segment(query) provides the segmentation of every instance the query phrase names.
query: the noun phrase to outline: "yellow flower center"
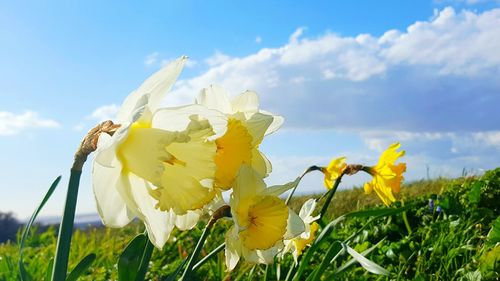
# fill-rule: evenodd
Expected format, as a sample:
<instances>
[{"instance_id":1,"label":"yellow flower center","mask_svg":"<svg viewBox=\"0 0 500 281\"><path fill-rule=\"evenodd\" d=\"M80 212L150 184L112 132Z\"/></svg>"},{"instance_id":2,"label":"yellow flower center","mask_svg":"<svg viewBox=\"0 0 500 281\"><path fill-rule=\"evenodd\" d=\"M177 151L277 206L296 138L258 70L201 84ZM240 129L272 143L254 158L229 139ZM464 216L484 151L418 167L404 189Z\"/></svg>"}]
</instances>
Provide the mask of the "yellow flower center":
<instances>
[{"instance_id":1,"label":"yellow flower center","mask_svg":"<svg viewBox=\"0 0 500 281\"><path fill-rule=\"evenodd\" d=\"M216 140L217 148L217 152L215 157L215 161L217 168L215 175L215 182L218 187L226 190L230 188L242 163L251 164L252 156L252 137L247 129L240 120L233 119L229 119L226 133L221 137Z\"/></svg>"},{"instance_id":2,"label":"yellow flower center","mask_svg":"<svg viewBox=\"0 0 500 281\"><path fill-rule=\"evenodd\" d=\"M288 215L288 208L282 199L274 196L265 196L255 198L254 202L248 209L247 216L238 222L247 228L240 232L239 235L245 247L251 250L260 249L267 249L275 245L276 242L282 239L286 231Z\"/></svg>"},{"instance_id":3,"label":"yellow flower center","mask_svg":"<svg viewBox=\"0 0 500 281\"><path fill-rule=\"evenodd\" d=\"M310 230L309 237L305 239L303 238L297 238L293 239L293 242L295 246L297 256L300 256L305 248L313 242L316 236L316 232L318 231L319 225L315 222L313 222L310 226Z\"/></svg>"},{"instance_id":4,"label":"yellow flower center","mask_svg":"<svg viewBox=\"0 0 500 281\"><path fill-rule=\"evenodd\" d=\"M185 131L179 132L173 132L150 127L146 124L133 124L125 141L119 145L117 152L125 173L131 172L158 187L150 190L150 195L158 201L156 207L163 211L173 210L180 215L184 214L189 210L199 209L212 200L217 192L212 188L210 180L214 178L215 168L213 161L216 151L216 144L206 139L215 133L207 121L192 120Z\"/></svg>"}]
</instances>

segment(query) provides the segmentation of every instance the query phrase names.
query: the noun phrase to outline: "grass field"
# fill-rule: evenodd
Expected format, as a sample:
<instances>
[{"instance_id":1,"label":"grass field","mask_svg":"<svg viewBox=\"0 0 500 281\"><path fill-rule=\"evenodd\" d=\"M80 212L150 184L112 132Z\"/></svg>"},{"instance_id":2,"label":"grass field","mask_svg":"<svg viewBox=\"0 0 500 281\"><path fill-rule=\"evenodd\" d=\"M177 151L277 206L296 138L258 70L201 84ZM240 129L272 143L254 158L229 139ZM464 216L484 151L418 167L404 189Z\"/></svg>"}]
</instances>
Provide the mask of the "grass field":
<instances>
[{"instance_id":1,"label":"grass field","mask_svg":"<svg viewBox=\"0 0 500 281\"><path fill-rule=\"evenodd\" d=\"M359 233L350 239L350 246L360 253L368 253L366 257L388 270L389 276L371 274L356 263L349 262L350 256L345 254L329 263L322 275L322 280L481 280L498 280L500 276L500 167L480 177L467 177L456 179L442 179L419 181L406 184L400 193L405 205L410 207L407 212L411 234L404 223L401 214L372 220L368 218L349 218L339 223L328 239L332 241L346 239L359 230ZM92 228L76 231L73 237L70 260L70 269L87 254L96 253L97 259L81 280L118 280L116 263L120 253L132 238L143 231L142 225L134 223L124 229ZM154 250L147 278L153 280L161 280L174 270L192 250L201 233L200 227L187 232L174 232L171 239L161 251ZM25 265L33 280L45 280L47 269L53 256L56 240L56 230L52 227L42 232L33 229L25 249ZM223 251L197 270L195 280L262 280L266 274L266 266L240 263L232 273L225 272L224 255ZM328 211L328 217L332 219L349 212L379 207L380 201L375 195L366 196L361 188L337 192ZM0 244L0 280L19 280L17 260L19 248L16 243ZM202 252L202 257L223 242L225 230L229 228L230 223L221 219L212 230ZM266 280L283 280L294 260L288 255L280 266L268 266ZM303 276L308 276L322 261L331 243L324 243L313 255ZM291 202L293 208L297 210L311 196L299 196ZM350 267L340 273L336 272L344 266ZM434 206L430 206L429 199L433 200Z\"/></svg>"}]
</instances>

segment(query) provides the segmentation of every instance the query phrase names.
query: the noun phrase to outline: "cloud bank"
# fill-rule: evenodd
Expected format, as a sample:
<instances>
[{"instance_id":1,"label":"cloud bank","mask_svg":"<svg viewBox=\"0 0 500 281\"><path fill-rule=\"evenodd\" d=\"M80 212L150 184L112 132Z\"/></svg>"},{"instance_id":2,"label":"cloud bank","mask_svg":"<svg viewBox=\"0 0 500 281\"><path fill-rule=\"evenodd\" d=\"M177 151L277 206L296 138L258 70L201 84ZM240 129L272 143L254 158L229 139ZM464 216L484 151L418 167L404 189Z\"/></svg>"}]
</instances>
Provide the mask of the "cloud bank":
<instances>
[{"instance_id":1,"label":"cloud bank","mask_svg":"<svg viewBox=\"0 0 500 281\"><path fill-rule=\"evenodd\" d=\"M26 111L20 114L4 111L0 111L0 136L7 136L16 135L22 132L30 129L43 128L54 128L61 127L59 123L53 120L40 117L38 113L33 111Z\"/></svg>"},{"instance_id":2,"label":"cloud bank","mask_svg":"<svg viewBox=\"0 0 500 281\"><path fill-rule=\"evenodd\" d=\"M500 115L497 108L500 103L500 16L500 9L493 9L481 13L465 10L457 11L450 7L436 12L429 20L416 22L403 30L388 30L380 36L361 34L354 36L344 36L330 32L314 37L306 37L305 28L299 28L290 37L288 43L276 48L263 48L255 53L240 57L234 57L218 51L205 61L207 69L198 75L178 82L166 101L168 105L190 104L200 89L212 83L222 85L235 95L249 88L259 93L263 107L286 117L284 132L293 138L293 131L311 130L345 132L356 134L371 151L380 151L393 141L401 140L408 152L409 166L415 164L423 174L427 164L436 167L439 175L454 175L450 171L460 171L465 167L491 168L500 164Z\"/></svg>"}]
</instances>

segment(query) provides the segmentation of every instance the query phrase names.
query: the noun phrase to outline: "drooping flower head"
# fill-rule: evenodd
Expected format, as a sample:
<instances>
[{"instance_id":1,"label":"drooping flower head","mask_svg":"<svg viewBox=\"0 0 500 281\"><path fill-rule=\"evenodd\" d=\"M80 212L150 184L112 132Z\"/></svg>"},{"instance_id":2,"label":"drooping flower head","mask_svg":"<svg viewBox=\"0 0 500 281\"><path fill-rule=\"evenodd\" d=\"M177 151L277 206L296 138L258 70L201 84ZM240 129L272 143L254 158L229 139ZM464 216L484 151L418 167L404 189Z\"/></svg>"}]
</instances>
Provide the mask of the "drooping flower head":
<instances>
[{"instance_id":1,"label":"drooping flower head","mask_svg":"<svg viewBox=\"0 0 500 281\"><path fill-rule=\"evenodd\" d=\"M311 216L316 206L316 199L309 199L303 204L299 213L299 216L303 221L305 225L305 230L300 236L290 239L284 241L285 247L283 251L283 254L290 252L292 253L294 258L295 262L298 262L298 257L302 254L303 250L313 242L316 237L316 234L320 226L315 222L320 216Z\"/></svg>"},{"instance_id":2,"label":"drooping flower head","mask_svg":"<svg viewBox=\"0 0 500 281\"><path fill-rule=\"evenodd\" d=\"M345 162L346 157L342 157L338 158L333 158L327 167L322 167L321 171L324 173L324 184L327 189L331 189L336 179L343 173L347 166Z\"/></svg>"},{"instance_id":3,"label":"drooping flower head","mask_svg":"<svg viewBox=\"0 0 500 281\"><path fill-rule=\"evenodd\" d=\"M259 110L259 102L256 93L249 91L244 92L232 100L229 100L227 92L223 88L213 85L202 90L195 102L208 108L217 110L225 114L226 119L227 129L224 134L216 139L217 149L215 160L216 168L215 185L219 188L226 190L231 187L242 164L249 165L259 174L263 177L267 176L271 171L271 162L257 149L265 136L277 130L283 124L283 118L261 110Z\"/></svg>"},{"instance_id":4,"label":"drooping flower head","mask_svg":"<svg viewBox=\"0 0 500 281\"><path fill-rule=\"evenodd\" d=\"M243 164L236 178L230 200L231 211L234 223L226 235L226 263L229 270L234 268L242 255L247 262L258 263L271 263L276 255L284 247L283 240L294 238L304 231L305 228L304 223L278 196L282 189L276 187L268 188L267 189L261 175L247 165Z\"/></svg>"},{"instance_id":5,"label":"drooping flower head","mask_svg":"<svg viewBox=\"0 0 500 281\"><path fill-rule=\"evenodd\" d=\"M155 246L161 248L168 238L175 225L181 229L189 229L195 225L200 215L200 209L215 196L212 185L215 173L213 161L216 151L216 143L208 139L214 135L214 129L206 119L200 118L195 113L211 116L223 115L213 111L206 114L207 109L199 107L189 115L181 114L173 118L171 110L158 109L165 92L169 91L182 69L186 58L182 57L168 65L150 77L135 91L127 97L121 108L115 121L121 125L113 136L102 134L99 138L92 171L93 187L99 214L105 225L113 227L122 227L136 217L144 221L150 239ZM175 130L170 130L173 123L177 124ZM176 200L171 199L174 192Z\"/></svg>"},{"instance_id":6,"label":"drooping flower head","mask_svg":"<svg viewBox=\"0 0 500 281\"><path fill-rule=\"evenodd\" d=\"M400 147L400 143L395 143L390 145L388 149L383 152L376 166L368 168L368 172L373 176L372 181L364 184L364 189L366 194L370 194L374 190L383 203L388 206L395 201L394 193L399 193L402 180L403 180L403 174L406 170L406 164L402 163L396 164L397 159L405 155L405 151L397 151Z\"/></svg>"}]
</instances>

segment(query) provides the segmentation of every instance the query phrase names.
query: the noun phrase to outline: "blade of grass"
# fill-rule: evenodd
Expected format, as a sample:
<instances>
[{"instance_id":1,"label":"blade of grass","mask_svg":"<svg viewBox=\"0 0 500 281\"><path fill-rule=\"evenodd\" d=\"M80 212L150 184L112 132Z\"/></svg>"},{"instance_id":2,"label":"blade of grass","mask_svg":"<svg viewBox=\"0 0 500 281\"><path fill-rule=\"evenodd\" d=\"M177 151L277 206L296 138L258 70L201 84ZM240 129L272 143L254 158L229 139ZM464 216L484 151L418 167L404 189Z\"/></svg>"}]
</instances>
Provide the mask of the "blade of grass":
<instances>
[{"instance_id":1,"label":"blade of grass","mask_svg":"<svg viewBox=\"0 0 500 281\"><path fill-rule=\"evenodd\" d=\"M193 271L193 267L196 260L203 247L205 241L210 231L209 231L211 227L210 221L204 229L201 236L198 241L196 246L189 259L189 261L183 274L183 275L180 280L186 281L191 279L190 278L190 277Z\"/></svg>"},{"instance_id":2,"label":"blade of grass","mask_svg":"<svg viewBox=\"0 0 500 281\"><path fill-rule=\"evenodd\" d=\"M36 208L26 226L23 231L21 240L20 241L19 259L18 261L21 279L22 281L31 280L26 271L24 267L23 260L23 251L25 242L29 233L31 227L39 213L53 193L61 179L61 176L58 176L53 182L49 188L47 192L37 208Z\"/></svg>"},{"instance_id":3,"label":"blade of grass","mask_svg":"<svg viewBox=\"0 0 500 281\"><path fill-rule=\"evenodd\" d=\"M223 243L217 247L204 257L195 265L193 266L193 270L197 270L200 267L211 258L225 248L225 243Z\"/></svg>"},{"instance_id":4,"label":"blade of grass","mask_svg":"<svg viewBox=\"0 0 500 281\"><path fill-rule=\"evenodd\" d=\"M95 260L96 258L96 254L92 253L83 258L75 267L70 273L67 278L66 281L77 281L77 280L92 264Z\"/></svg>"},{"instance_id":5,"label":"blade of grass","mask_svg":"<svg viewBox=\"0 0 500 281\"><path fill-rule=\"evenodd\" d=\"M52 273L52 271L54 260L55 259L51 258L47 266L47 270L46 272L45 279L43 280L49 281L51 277Z\"/></svg>"}]
</instances>

